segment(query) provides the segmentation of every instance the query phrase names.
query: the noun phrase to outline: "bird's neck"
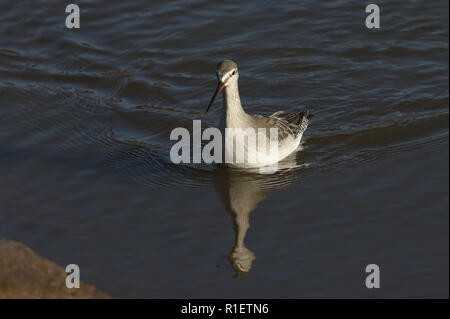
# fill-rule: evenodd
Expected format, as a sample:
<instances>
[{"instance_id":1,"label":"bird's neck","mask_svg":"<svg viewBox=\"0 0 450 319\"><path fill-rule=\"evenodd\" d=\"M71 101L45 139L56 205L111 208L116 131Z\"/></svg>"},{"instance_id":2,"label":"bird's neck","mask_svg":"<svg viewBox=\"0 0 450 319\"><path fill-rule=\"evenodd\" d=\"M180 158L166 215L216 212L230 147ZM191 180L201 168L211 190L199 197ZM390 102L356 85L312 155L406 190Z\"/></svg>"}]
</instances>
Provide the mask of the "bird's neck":
<instances>
[{"instance_id":1,"label":"bird's neck","mask_svg":"<svg viewBox=\"0 0 450 319\"><path fill-rule=\"evenodd\" d=\"M225 127L240 127L239 122L243 120L247 115L243 109L241 103L239 94L238 85L237 81L233 81L227 85L224 89L223 105L222 112L222 121Z\"/></svg>"}]
</instances>

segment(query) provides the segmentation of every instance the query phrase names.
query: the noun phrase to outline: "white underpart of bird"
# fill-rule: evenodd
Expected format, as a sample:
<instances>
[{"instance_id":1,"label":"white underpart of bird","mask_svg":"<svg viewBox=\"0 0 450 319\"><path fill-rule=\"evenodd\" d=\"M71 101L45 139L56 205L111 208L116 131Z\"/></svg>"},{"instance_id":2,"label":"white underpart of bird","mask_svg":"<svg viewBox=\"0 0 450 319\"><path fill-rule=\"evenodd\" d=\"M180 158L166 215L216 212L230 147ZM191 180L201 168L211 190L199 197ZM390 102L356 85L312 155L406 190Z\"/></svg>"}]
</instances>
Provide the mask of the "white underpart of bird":
<instances>
[{"instance_id":1,"label":"white underpart of bird","mask_svg":"<svg viewBox=\"0 0 450 319\"><path fill-rule=\"evenodd\" d=\"M223 104L220 123L220 129L224 140L222 154L232 154L232 161L226 163L231 166L246 168L269 166L277 163L298 149L304 132L314 117L308 110L286 114L280 111L268 116L249 114L245 112L242 106L239 93L238 82L239 74L237 64L230 60L225 60L218 64L216 71L218 82L216 90L209 104L206 112L208 112L216 97L223 91ZM249 130L255 132L256 140L252 140L251 135L247 135L247 138L235 138L229 143L226 142L226 129L241 129L243 131ZM244 150L243 161L238 159L237 152ZM260 131L265 132L265 137L258 134ZM276 149L271 146L271 142L277 145Z\"/></svg>"}]
</instances>

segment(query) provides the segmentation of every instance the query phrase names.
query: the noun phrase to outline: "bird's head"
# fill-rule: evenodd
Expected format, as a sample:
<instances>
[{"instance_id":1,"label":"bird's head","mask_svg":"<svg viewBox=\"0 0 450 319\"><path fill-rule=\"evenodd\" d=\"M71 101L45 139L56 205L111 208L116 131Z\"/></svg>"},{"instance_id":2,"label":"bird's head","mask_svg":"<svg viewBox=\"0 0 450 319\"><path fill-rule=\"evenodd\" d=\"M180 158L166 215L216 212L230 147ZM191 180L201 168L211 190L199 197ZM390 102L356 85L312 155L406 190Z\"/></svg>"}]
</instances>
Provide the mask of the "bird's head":
<instances>
[{"instance_id":1,"label":"bird's head","mask_svg":"<svg viewBox=\"0 0 450 319\"><path fill-rule=\"evenodd\" d=\"M216 74L218 81L216 89L214 94L207 108L206 112L208 112L215 99L221 92L224 88L228 86L237 81L239 77L238 68L237 64L231 60L224 60L217 65Z\"/></svg>"}]
</instances>

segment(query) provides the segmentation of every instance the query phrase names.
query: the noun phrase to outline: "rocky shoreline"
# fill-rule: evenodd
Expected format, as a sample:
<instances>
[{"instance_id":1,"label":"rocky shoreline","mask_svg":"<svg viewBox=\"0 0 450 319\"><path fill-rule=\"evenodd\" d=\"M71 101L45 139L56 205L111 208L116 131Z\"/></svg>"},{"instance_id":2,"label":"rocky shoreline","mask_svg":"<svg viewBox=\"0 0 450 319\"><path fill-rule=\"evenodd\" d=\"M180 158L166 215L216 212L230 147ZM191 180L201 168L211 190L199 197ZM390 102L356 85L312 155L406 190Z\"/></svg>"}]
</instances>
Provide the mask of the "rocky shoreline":
<instances>
[{"instance_id":1,"label":"rocky shoreline","mask_svg":"<svg viewBox=\"0 0 450 319\"><path fill-rule=\"evenodd\" d=\"M93 285L83 282L80 283L80 288L67 288L65 282L67 275L64 269L53 262L41 257L36 254L28 247L20 242L4 239L0 239L0 298L39 298L62 299L72 299L76 298L85 299L99 299L110 298L108 295L96 289Z\"/></svg>"}]
</instances>

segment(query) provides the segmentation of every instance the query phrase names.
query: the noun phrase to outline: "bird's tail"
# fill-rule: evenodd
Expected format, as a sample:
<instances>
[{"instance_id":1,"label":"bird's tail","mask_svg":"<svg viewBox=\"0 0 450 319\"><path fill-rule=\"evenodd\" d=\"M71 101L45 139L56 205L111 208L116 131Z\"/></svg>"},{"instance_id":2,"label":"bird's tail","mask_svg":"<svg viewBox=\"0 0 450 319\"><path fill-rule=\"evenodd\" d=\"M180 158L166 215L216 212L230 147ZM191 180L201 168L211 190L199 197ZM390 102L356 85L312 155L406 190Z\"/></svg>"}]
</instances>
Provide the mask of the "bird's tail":
<instances>
[{"instance_id":1,"label":"bird's tail","mask_svg":"<svg viewBox=\"0 0 450 319\"><path fill-rule=\"evenodd\" d=\"M300 129L300 133L303 133L307 128L309 124L310 124L314 117L315 116L308 111L310 110L305 109L304 111L300 112L300 125L299 123Z\"/></svg>"}]
</instances>

